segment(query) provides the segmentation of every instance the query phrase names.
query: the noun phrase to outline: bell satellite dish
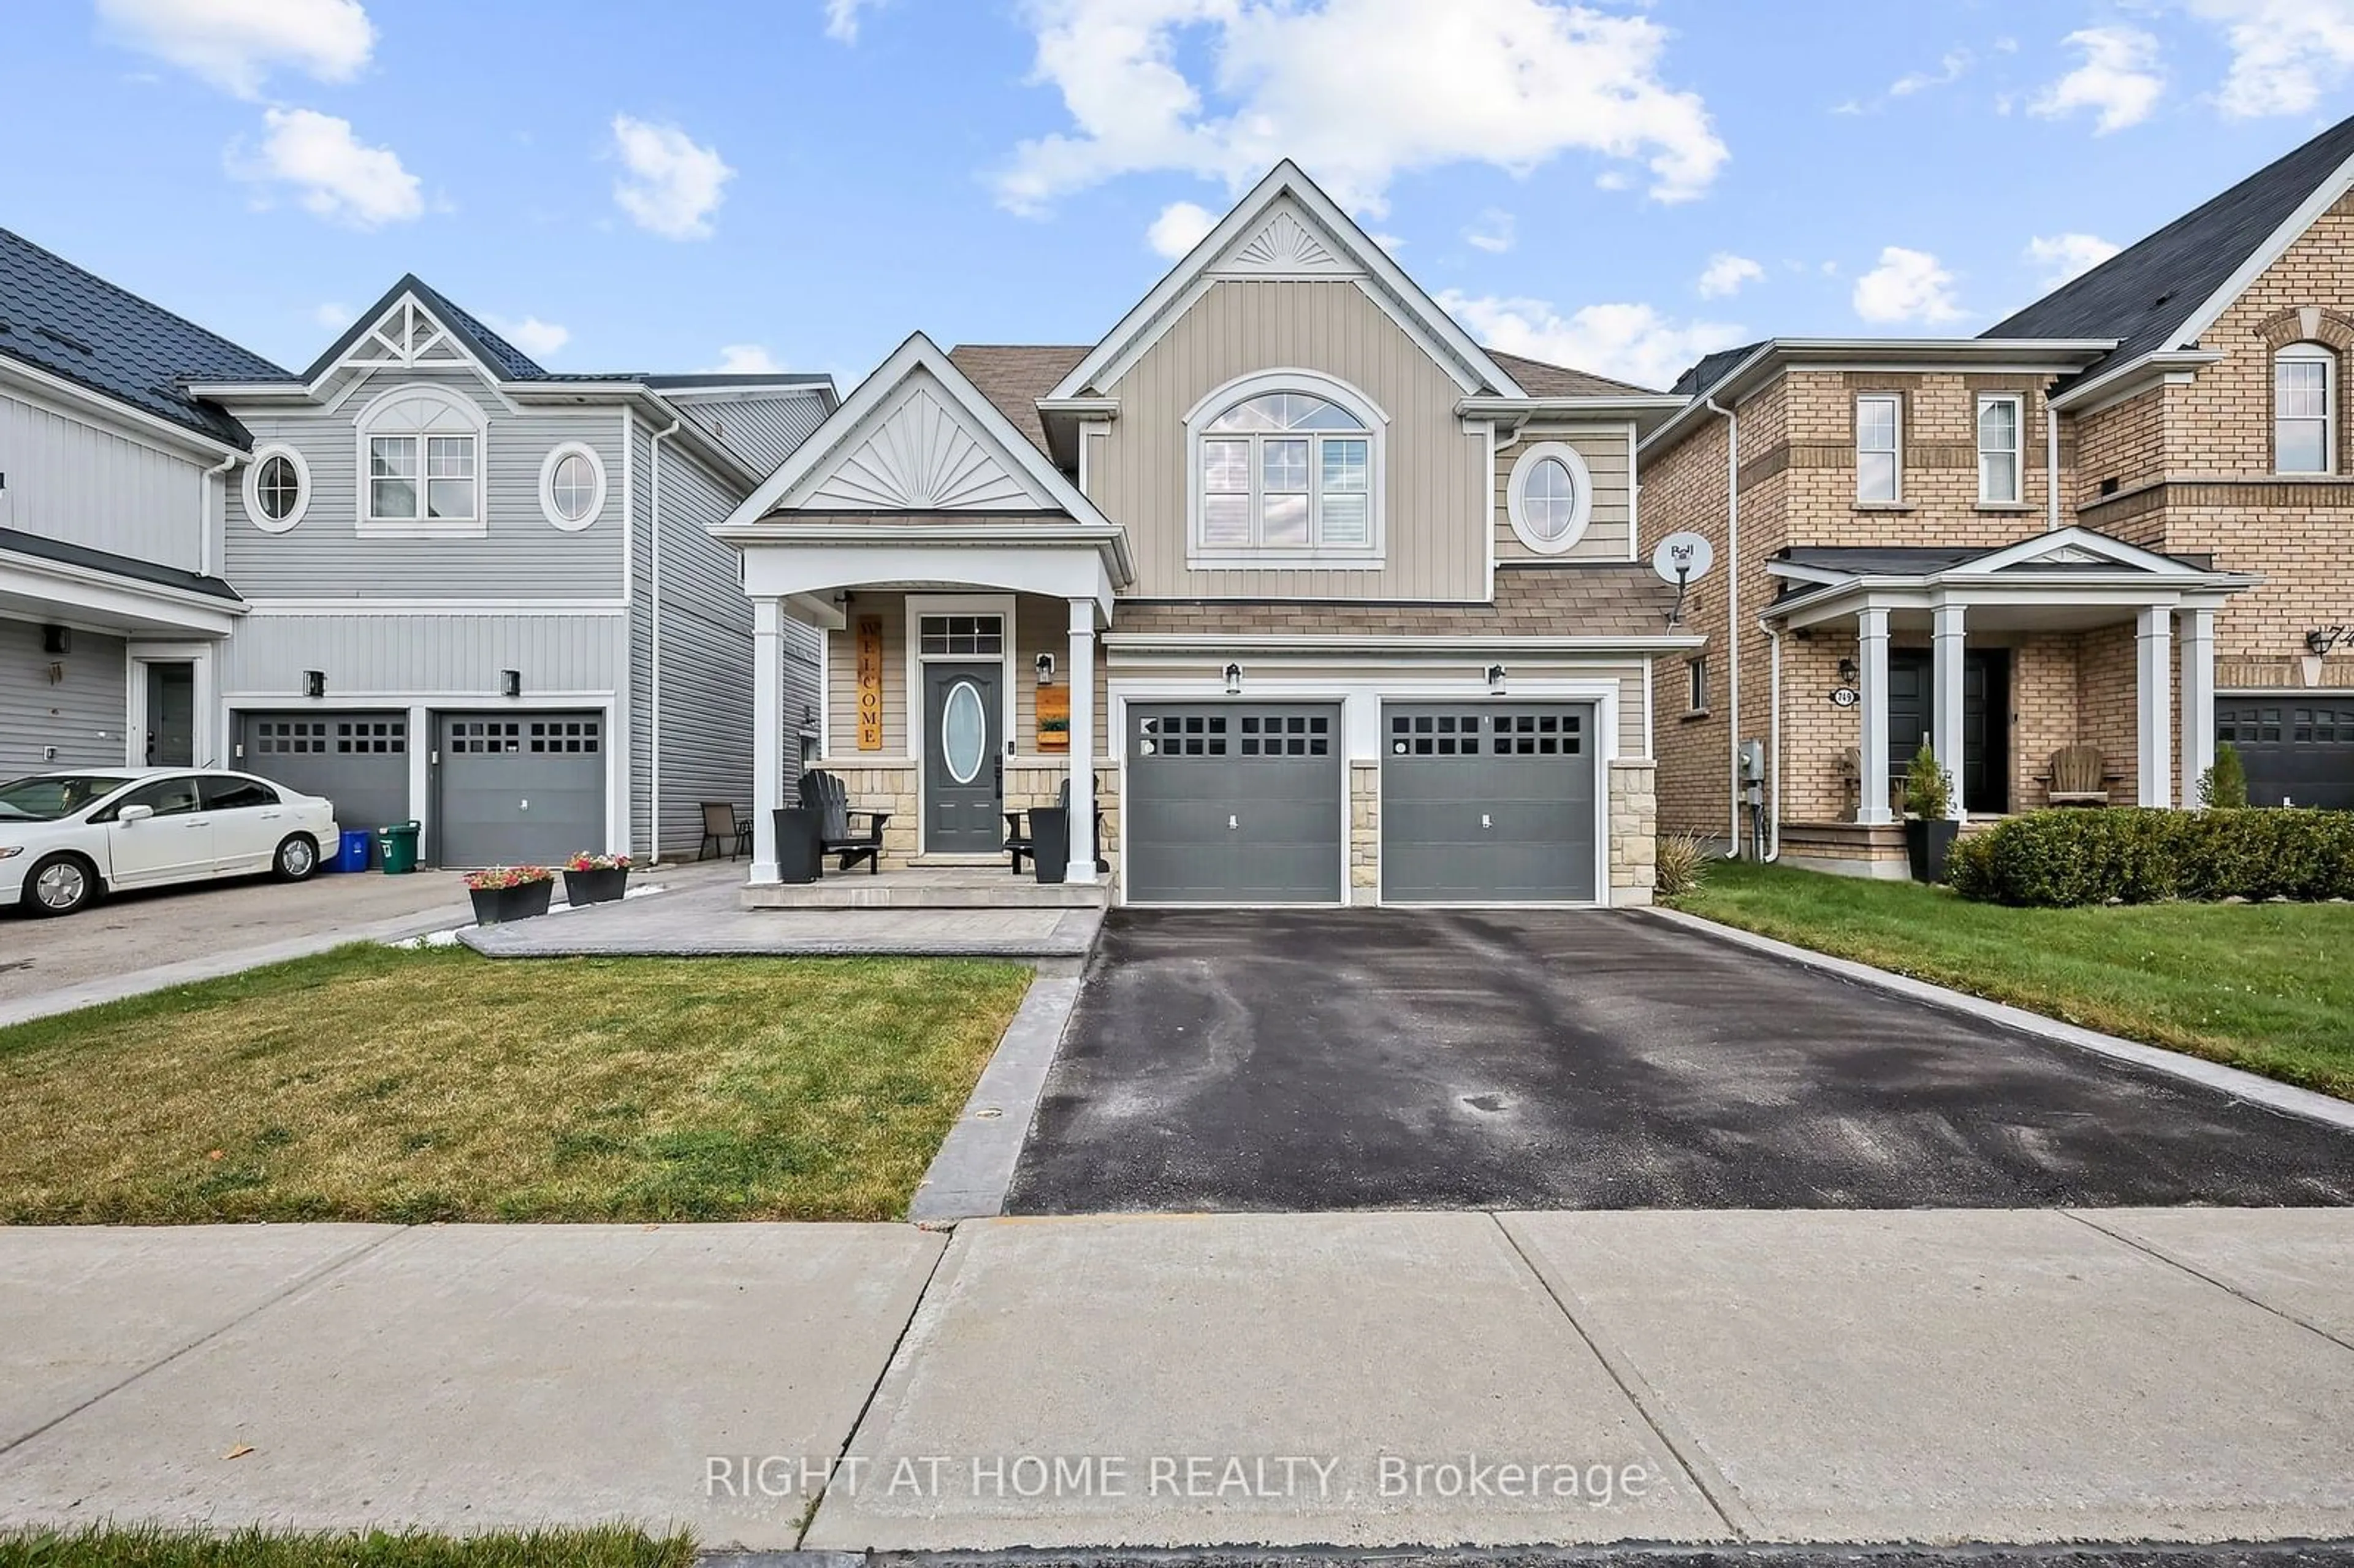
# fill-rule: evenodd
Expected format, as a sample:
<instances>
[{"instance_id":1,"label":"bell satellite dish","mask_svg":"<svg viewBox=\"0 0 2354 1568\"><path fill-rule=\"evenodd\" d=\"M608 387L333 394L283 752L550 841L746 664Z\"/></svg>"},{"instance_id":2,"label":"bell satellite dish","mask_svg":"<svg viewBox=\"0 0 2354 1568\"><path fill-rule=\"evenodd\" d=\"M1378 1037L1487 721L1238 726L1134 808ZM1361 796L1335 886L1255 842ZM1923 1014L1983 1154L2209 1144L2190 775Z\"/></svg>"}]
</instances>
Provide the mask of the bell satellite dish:
<instances>
[{"instance_id":1,"label":"bell satellite dish","mask_svg":"<svg viewBox=\"0 0 2354 1568\"><path fill-rule=\"evenodd\" d=\"M1705 576L1713 564L1712 547L1705 537L1691 531L1670 534L1658 544L1651 557L1654 570L1661 578L1675 585L1679 593L1675 607L1667 614L1670 626L1681 625L1684 598L1691 583Z\"/></svg>"}]
</instances>

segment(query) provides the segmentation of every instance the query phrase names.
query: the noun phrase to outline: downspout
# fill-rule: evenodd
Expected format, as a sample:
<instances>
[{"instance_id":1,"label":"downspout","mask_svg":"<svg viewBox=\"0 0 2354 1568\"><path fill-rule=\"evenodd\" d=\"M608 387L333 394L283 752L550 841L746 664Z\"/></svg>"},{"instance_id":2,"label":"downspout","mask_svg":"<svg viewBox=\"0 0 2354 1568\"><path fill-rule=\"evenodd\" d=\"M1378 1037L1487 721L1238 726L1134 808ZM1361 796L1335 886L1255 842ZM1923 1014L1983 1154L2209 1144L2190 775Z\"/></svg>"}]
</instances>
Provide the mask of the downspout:
<instances>
[{"instance_id":1,"label":"downspout","mask_svg":"<svg viewBox=\"0 0 2354 1568\"><path fill-rule=\"evenodd\" d=\"M2057 532L2062 526L2060 458L2061 447L2057 411L2053 407L2048 384L2044 391L2047 434L2047 508L2048 530Z\"/></svg>"},{"instance_id":2,"label":"downspout","mask_svg":"<svg viewBox=\"0 0 2354 1568\"><path fill-rule=\"evenodd\" d=\"M241 454L232 450L217 465L202 471L200 490L200 525L199 572L207 576L215 575L211 498L212 480L227 475L239 461ZM227 503L225 487L221 524L225 533Z\"/></svg>"},{"instance_id":3,"label":"downspout","mask_svg":"<svg viewBox=\"0 0 2354 1568\"><path fill-rule=\"evenodd\" d=\"M684 420L675 417L667 428L651 435L649 441L649 592L650 596L649 787L651 863L661 864L662 712L661 700L662 578L661 526L661 442L679 430Z\"/></svg>"},{"instance_id":4,"label":"downspout","mask_svg":"<svg viewBox=\"0 0 2354 1568\"><path fill-rule=\"evenodd\" d=\"M1781 816L1782 757L1780 744L1780 723L1782 709L1782 644L1779 628L1761 617L1761 629L1768 636L1770 650L1770 697L1769 735L1766 757L1770 780L1767 810L1767 842L1763 863L1771 864L1778 861Z\"/></svg>"},{"instance_id":5,"label":"downspout","mask_svg":"<svg viewBox=\"0 0 2354 1568\"><path fill-rule=\"evenodd\" d=\"M1729 841L1725 859L1739 859L1744 840L1740 768L1741 728L1739 646L1737 632L1739 609L1738 588L1738 415L1718 405L1712 395L1702 399L1703 406L1727 421L1727 688L1729 694L1728 779L1729 782Z\"/></svg>"}]
</instances>

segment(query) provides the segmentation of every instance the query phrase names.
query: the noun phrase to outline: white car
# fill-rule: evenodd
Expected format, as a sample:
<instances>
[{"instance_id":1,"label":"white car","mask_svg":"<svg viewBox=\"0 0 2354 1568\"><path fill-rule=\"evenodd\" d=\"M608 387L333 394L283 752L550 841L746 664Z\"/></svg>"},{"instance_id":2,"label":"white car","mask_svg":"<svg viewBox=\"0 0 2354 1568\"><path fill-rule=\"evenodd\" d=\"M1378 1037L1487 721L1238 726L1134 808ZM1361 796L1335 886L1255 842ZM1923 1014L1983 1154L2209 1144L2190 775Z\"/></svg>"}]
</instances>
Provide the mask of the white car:
<instances>
[{"instance_id":1,"label":"white car","mask_svg":"<svg viewBox=\"0 0 2354 1568\"><path fill-rule=\"evenodd\" d=\"M266 873L292 882L306 879L318 869L323 853L340 842L333 803L244 773L203 769L104 768L37 774L0 783L0 907L14 900L35 916L62 916L80 910L107 891L195 882Z\"/></svg>"}]
</instances>

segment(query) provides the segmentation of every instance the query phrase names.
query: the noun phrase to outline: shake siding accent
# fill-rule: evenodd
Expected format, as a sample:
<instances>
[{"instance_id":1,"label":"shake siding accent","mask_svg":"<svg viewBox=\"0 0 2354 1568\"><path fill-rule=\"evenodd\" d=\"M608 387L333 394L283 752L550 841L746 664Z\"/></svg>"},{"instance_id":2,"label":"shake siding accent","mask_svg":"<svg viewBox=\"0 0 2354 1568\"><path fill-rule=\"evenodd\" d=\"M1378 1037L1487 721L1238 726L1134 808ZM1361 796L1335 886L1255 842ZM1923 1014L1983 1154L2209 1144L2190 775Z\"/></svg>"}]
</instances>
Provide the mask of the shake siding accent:
<instances>
[{"instance_id":1,"label":"shake siding accent","mask_svg":"<svg viewBox=\"0 0 2354 1568\"><path fill-rule=\"evenodd\" d=\"M272 535L255 527L245 511L241 466L228 485L224 575L249 599L334 597L529 598L618 598L621 591L622 477L619 418L610 404L510 413L468 371L376 371L335 409L291 414L240 411L258 446L281 442L302 452L313 485L304 520L290 533ZM367 537L358 535L357 418L367 404L388 388L426 384L456 392L482 408L488 423L482 453L487 474L488 526L484 535L426 539ZM539 504L539 474L550 449L577 440L598 451L608 472L605 507L592 524L574 534L549 524Z\"/></svg>"},{"instance_id":2,"label":"shake siding accent","mask_svg":"<svg viewBox=\"0 0 2354 1568\"><path fill-rule=\"evenodd\" d=\"M1610 427L1526 427L1518 441L1497 451L1493 492L1493 524L1498 560L1624 560L1628 558L1629 500L1628 441L1624 425ZM1532 446L1556 441L1575 448L1588 466L1594 487L1588 528L1575 546L1554 556L1529 550L1510 524L1509 485L1514 467Z\"/></svg>"},{"instance_id":3,"label":"shake siding accent","mask_svg":"<svg viewBox=\"0 0 2354 1568\"><path fill-rule=\"evenodd\" d=\"M44 652L41 625L35 622L0 619L0 779L55 767L122 767L126 756L126 652L124 641L75 629L62 682L51 684L47 674L53 658ZM43 758L45 746L58 748L54 761Z\"/></svg>"},{"instance_id":4,"label":"shake siding accent","mask_svg":"<svg viewBox=\"0 0 2354 1568\"><path fill-rule=\"evenodd\" d=\"M203 569L202 464L27 398L0 395L0 471L6 473L6 489L0 492L0 526L191 571Z\"/></svg>"},{"instance_id":5,"label":"shake siding accent","mask_svg":"<svg viewBox=\"0 0 2354 1568\"><path fill-rule=\"evenodd\" d=\"M1463 434L1453 410L1459 389L1421 348L1351 281L1221 281L1213 286L1118 383L1103 389L1120 399L1120 414L1089 454L1090 498L1128 529L1142 597L1478 599L1486 594L1482 470L1486 458L1485 437ZM1299 568L1193 572L1186 567L1189 452L1182 420L1202 397L1238 376L1286 366L1319 371L1359 388L1388 414L1384 567L1381 570Z\"/></svg>"},{"instance_id":6,"label":"shake siding accent","mask_svg":"<svg viewBox=\"0 0 2354 1568\"><path fill-rule=\"evenodd\" d=\"M557 693L613 691L623 679L617 627L621 611L540 614L372 612L359 608L334 615L254 613L221 645L219 680L224 694L248 707L299 700L305 669L319 669L327 675L327 706L373 694L430 694L439 707L506 704L498 695L502 670L518 669L523 679L522 706L565 705Z\"/></svg>"}]
</instances>

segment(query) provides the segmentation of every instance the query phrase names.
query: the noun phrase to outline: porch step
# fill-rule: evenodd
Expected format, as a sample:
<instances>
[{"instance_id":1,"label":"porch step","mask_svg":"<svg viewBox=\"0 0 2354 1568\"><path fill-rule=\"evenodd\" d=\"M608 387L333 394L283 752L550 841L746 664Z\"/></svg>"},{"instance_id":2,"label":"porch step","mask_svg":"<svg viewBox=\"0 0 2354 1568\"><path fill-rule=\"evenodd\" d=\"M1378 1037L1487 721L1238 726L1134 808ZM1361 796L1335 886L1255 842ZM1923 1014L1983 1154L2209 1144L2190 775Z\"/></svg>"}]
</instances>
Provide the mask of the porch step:
<instances>
[{"instance_id":1,"label":"porch step","mask_svg":"<svg viewBox=\"0 0 2354 1568\"><path fill-rule=\"evenodd\" d=\"M998 861L994 868L896 868L874 876L861 872L830 874L814 884L749 884L741 889L741 906L747 909L877 908L921 909L1079 908L1108 906L1110 890L1107 885L1039 884L1029 876L1014 876Z\"/></svg>"}]
</instances>

